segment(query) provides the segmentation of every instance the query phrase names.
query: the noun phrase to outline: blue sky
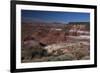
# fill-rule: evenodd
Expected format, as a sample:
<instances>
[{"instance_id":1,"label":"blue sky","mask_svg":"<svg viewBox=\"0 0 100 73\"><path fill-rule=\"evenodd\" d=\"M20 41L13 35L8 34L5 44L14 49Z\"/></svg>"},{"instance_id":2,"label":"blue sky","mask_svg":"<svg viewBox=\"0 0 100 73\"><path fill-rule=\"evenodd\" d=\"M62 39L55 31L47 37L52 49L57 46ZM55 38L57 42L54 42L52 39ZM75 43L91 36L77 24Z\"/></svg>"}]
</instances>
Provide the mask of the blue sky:
<instances>
[{"instance_id":1,"label":"blue sky","mask_svg":"<svg viewBox=\"0 0 100 73\"><path fill-rule=\"evenodd\" d=\"M48 22L58 22L62 23L75 22L89 22L90 20L90 13L84 13L80 12L82 13L78 12L60 12L46 11L41 11L27 10L21 10L21 13L22 21L30 22L35 21Z\"/></svg>"}]
</instances>

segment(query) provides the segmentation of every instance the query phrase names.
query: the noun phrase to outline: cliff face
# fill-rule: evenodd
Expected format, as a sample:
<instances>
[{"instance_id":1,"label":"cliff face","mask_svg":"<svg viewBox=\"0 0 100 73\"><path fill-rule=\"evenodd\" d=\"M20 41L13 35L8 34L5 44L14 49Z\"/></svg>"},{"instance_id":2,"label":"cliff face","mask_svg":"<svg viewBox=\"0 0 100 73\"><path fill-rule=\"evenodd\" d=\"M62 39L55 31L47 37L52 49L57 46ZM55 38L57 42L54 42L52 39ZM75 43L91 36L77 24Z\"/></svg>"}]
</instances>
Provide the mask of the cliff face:
<instances>
[{"instance_id":1,"label":"cliff face","mask_svg":"<svg viewBox=\"0 0 100 73\"><path fill-rule=\"evenodd\" d=\"M35 39L45 44L50 44L62 42L67 42L69 40L68 36L76 36L85 35L89 35L89 25L81 24L67 24L60 26L62 25L59 26L58 24L58 27L56 23L56 25L52 25L51 23L51 26L47 24L42 24L44 25L40 24L22 24L22 41L23 41L25 37L30 36L34 37Z\"/></svg>"},{"instance_id":2,"label":"cliff face","mask_svg":"<svg viewBox=\"0 0 100 73\"><path fill-rule=\"evenodd\" d=\"M84 23L80 24L81 23L75 24L77 23L73 24L54 24L48 23L50 24L43 23L39 24L41 23L28 23L30 24L23 23L21 29L22 27L21 34L22 50L21 55L22 55L21 59L22 57L22 62L32 62L49 61L57 61L62 60L60 61L69 60L77 60L86 59L86 60L90 58L90 25L88 24L82 24Z\"/></svg>"}]
</instances>

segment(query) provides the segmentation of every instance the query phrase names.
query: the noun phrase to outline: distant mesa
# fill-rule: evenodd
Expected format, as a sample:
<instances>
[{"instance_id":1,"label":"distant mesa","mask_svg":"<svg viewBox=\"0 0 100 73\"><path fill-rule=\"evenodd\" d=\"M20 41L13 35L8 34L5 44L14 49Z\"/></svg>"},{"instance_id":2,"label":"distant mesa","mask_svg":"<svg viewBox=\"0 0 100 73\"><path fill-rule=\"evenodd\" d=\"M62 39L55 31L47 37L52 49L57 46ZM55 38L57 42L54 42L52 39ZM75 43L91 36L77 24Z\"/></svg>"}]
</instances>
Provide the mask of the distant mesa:
<instances>
[{"instance_id":1,"label":"distant mesa","mask_svg":"<svg viewBox=\"0 0 100 73\"><path fill-rule=\"evenodd\" d=\"M58 22L42 22L38 21L40 22L36 21L28 22L29 21L25 21L21 23L24 24L44 24L42 25L46 24L45 25L51 24L49 25L59 25L72 24L90 24L90 22L84 22L86 21L82 22L70 22L66 23Z\"/></svg>"},{"instance_id":2,"label":"distant mesa","mask_svg":"<svg viewBox=\"0 0 100 73\"><path fill-rule=\"evenodd\" d=\"M90 22L70 22L67 24L90 24Z\"/></svg>"}]
</instances>

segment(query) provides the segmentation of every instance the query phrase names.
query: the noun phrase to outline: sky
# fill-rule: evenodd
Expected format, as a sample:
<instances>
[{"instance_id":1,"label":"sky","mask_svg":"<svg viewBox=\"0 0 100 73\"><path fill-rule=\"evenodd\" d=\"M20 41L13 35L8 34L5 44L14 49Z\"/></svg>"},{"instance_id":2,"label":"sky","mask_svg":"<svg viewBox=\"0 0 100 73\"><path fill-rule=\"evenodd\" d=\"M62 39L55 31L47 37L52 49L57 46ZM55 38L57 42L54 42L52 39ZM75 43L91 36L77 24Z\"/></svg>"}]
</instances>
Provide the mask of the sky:
<instances>
[{"instance_id":1,"label":"sky","mask_svg":"<svg viewBox=\"0 0 100 73\"><path fill-rule=\"evenodd\" d=\"M90 13L75 12L62 12L48 11L42 11L28 10L21 10L21 14L22 22L35 22L33 21L42 22L52 22L50 23L55 22L63 23L74 22L89 22L90 20Z\"/></svg>"}]
</instances>

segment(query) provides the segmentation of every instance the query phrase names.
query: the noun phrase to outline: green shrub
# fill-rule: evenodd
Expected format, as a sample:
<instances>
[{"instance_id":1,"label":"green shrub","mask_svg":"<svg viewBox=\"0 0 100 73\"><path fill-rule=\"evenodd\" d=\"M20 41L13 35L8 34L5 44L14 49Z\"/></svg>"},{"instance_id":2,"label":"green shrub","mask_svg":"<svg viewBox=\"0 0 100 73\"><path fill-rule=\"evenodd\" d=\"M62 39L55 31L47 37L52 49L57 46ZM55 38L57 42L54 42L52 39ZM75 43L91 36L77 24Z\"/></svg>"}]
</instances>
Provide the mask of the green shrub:
<instances>
[{"instance_id":1,"label":"green shrub","mask_svg":"<svg viewBox=\"0 0 100 73\"><path fill-rule=\"evenodd\" d=\"M84 60L89 60L90 58L90 56L85 56L80 59Z\"/></svg>"},{"instance_id":2,"label":"green shrub","mask_svg":"<svg viewBox=\"0 0 100 73\"><path fill-rule=\"evenodd\" d=\"M48 58L48 61L64 61L67 60L65 61L70 60L75 60L75 57L71 54L62 54L64 55L55 56L57 57L53 56Z\"/></svg>"},{"instance_id":3,"label":"green shrub","mask_svg":"<svg viewBox=\"0 0 100 73\"><path fill-rule=\"evenodd\" d=\"M79 60L83 57L88 55L88 51L87 50L82 48L79 48L75 50L71 53Z\"/></svg>"}]
</instances>

